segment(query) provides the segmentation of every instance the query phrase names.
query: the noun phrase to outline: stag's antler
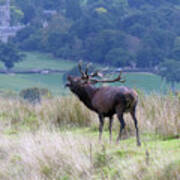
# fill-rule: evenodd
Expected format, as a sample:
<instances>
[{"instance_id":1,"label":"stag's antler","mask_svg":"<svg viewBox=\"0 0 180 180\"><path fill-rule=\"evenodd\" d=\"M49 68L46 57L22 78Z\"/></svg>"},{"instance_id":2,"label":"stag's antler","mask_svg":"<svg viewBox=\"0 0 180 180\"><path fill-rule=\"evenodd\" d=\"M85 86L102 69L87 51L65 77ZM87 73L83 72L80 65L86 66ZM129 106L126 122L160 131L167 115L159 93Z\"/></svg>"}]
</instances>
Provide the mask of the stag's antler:
<instances>
[{"instance_id":1,"label":"stag's antler","mask_svg":"<svg viewBox=\"0 0 180 180\"><path fill-rule=\"evenodd\" d=\"M78 65L80 73L81 73L82 77L82 79L87 79L88 80L91 75L88 75L88 73L89 67L93 64L89 63L87 64L84 72L82 70L82 60L80 60ZM93 78L95 76L94 74Z\"/></svg>"},{"instance_id":2,"label":"stag's antler","mask_svg":"<svg viewBox=\"0 0 180 180\"><path fill-rule=\"evenodd\" d=\"M114 79L110 80L111 79L103 79L101 80L93 78L94 77L98 77L102 78L104 77L102 73L100 73L104 70L97 70L94 72L92 72L89 76L88 74L89 66L92 64L90 63L87 64L84 73L82 70L82 60L80 60L78 65L79 69L80 72L82 76L80 77L84 80L88 82L94 83L94 84L99 82L102 83L108 83L119 82L124 83L125 81L126 80L122 80L121 74L122 76L122 71L120 71L120 73L118 77Z\"/></svg>"},{"instance_id":3,"label":"stag's antler","mask_svg":"<svg viewBox=\"0 0 180 180\"><path fill-rule=\"evenodd\" d=\"M92 64L93 63L89 63L86 65L85 72L86 76L89 77L88 72L89 68Z\"/></svg>"},{"instance_id":4,"label":"stag's antler","mask_svg":"<svg viewBox=\"0 0 180 180\"><path fill-rule=\"evenodd\" d=\"M111 80L109 79L105 79L101 80L89 78L91 79L88 80L94 83L99 83L97 82L104 83L108 83L119 82L124 83L125 81L125 79L122 80L121 74L122 76L122 71L121 71L117 78Z\"/></svg>"},{"instance_id":5,"label":"stag's antler","mask_svg":"<svg viewBox=\"0 0 180 180\"><path fill-rule=\"evenodd\" d=\"M85 75L85 74L82 70L82 60L80 60L78 64L79 71L81 74L83 78Z\"/></svg>"},{"instance_id":6,"label":"stag's antler","mask_svg":"<svg viewBox=\"0 0 180 180\"><path fill-rule=\"evenodd\" d=\"M96 70L96 71L91 73L89 76L92 77L96 77L96 76L100 78L103 78L104 76L103 72L107 71L108 69L108 67L106 67L100 70Z\"/></svg>"},{"instance_id":7,"label":"stag's antler","mask_svg":"<svg viewBox=\"0 0 180 180\"><path fill-rule=\"evenodd\" d=\"M98 77L102 78L103 76L103 75L100 70L96 70L96 71L91 73L89 76L92 77Z\"/></svg>"},{"instance_id":8,"label":"stag's antler","mask_svg":"<svg viewBox=\"0 0 180 180\"><path fill-rule=\"evenodd\" d=\"M90 63L86 65L86 68L84 73L82 70L82 60L80 60L78 66L80 72L82 76L80 77L83 79L89 79L88 70L88 69L90 65Z\"/></svg>"}]
</instances>

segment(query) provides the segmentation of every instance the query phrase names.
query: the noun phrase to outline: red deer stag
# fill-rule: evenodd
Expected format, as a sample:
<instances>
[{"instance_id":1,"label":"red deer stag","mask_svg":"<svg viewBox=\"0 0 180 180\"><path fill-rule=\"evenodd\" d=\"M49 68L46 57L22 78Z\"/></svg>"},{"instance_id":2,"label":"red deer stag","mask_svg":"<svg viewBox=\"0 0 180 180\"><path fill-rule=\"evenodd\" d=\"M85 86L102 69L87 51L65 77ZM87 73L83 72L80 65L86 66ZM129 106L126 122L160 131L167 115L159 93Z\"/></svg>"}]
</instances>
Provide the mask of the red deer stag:
<instances>
[{"instance_id":1,"label":"red deer stag","mask_svg":"<svg viewBox=\"0 0 180 180\"><path fill-rule=\"evenodd\" d=\"M99 82L104 83L110 83L118 81L120 82L124 82L121 77L121 72L117 78L110 80L101 79L97 79L93 78L101 74L97 71L89 75L88 72L88 65L83 73L81 63L79 63L79 70L81 74L81 77L77 77L69 76L67 78L68 82L66 84L67 88L68 86L72 92L90 109L94 111L98 114L100 123L99 126L99 141L101 141L101 138L103 129L104 121L104 117L109 117L109 125L110 141L111 143L112 135L112 129L113 115L116 113L120 122L120 129L119 134L117 138L117 143L118 143L121 137L122 132L125 127L125 123L124 121L123 114L129 112L133 118L136 130L136 135L137 145L140 146L141 144L139 136L137 119L135 113L138 100L138 96L135 90L123 86L115 87L110 86L108 87L98 87L92 86L95 84Z\"/></svg>"}]
</instances>

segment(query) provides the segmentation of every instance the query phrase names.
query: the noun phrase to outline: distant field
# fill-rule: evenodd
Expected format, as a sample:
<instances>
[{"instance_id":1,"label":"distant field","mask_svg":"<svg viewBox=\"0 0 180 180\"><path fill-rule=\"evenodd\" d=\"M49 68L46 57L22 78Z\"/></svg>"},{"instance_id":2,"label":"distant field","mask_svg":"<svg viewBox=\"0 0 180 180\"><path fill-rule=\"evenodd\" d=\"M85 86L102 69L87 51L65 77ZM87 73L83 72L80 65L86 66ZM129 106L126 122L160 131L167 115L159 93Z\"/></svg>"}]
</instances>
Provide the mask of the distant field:
<instances>
[{"instance_id":1,"label":"distant field","mask_svg":"<svg viewBox=\"0 0 180 180\"><path fill-rule=\"evenodd\" d=\"M64 84L62 80L62 74L47 74L45 75L41 74L19 75L10 75L0 74L0 90L3 91L13 91L18 92L23 89L25 88L32 87L40 87L47 88L55 95L61 95L68 92L68 90L64 88ZM26 59L23 61L17 64L16 65L14 69L18 70L39 69L48 69L46 68L65 70L71 69L72 67L76 65L76 63L59 59L52 58L49 54L33 53L28 53L30 52L24 54L26 54ZM168 85L164 82L162 82L160 77L159 76L147 73L124 73L125 78L126 76L126 81L125 85L129 87L140 89L145 91L146 92L154 92L163 93L169 89L169 85ZM178 84L176 89L180 89L180 84ZM2 64L0 64L0 68L4 68ZM117 86L120 83L116 83Z\"/></svg>"},{"instance_id":2,"label":"distant field","mask_svg":"<svg viewBox=\"0 0 180 180\"><path fill-rule=\"evenodd\" d=\"M23 89L25 88L32 87L40 87L47 88L55 95L62 95L68 92L68 88L64 88L64 83L62 80L62 74L49 74L45 75L41 74L21 75L7 75L1 74L0 77L0 90L6 91L10 90L18 92ZM133 73L129 73L125 75L127 80L126 81L125 85L133 88L140 89L146 92L152 92L165 93L165 92L169 87L165 82L161 82L161 80L158 76L150 74ZM180 85L178 85L176 89L180 89ZM116 83L117 86L120 83Z\"/></svg>"},{"instance_id":3,"label":"distant field","mask_svg":"<svg viewBox=\"0 0 180 180\"><path fill-rule=\"evenodd\" d=\"M123 76L125 76L127 80L125 84L126 85L129 87L140 89L145 91L149 93L150 92L164 93L169 90L170 90L170 85L166 83L167 82L161 80L161 77L153 74L147 73L127 73ZM179 91L180 89L180 84L177 84L176 87Z\"/></svg>"},{"instance_id":4,"label":"distant field","mask_svg":"<svg viewBox=\"0 0 180 180\"><path fill-rule=\"evenodd\" d=\"M11 75L0 74L0 82L1 82L0 86L0 90L3 91L13 91L18 92L23 89L31 87L38 87L47 88L55 95L64 93L64 86L62 80L62 74L51 74L45 75L39 74L21 75L9 74ZM51 55L42 53L33 52L25 52L26 58L25 56L25 60L19 63L15 64L14 70L20 70L41 69L52 69L67 70L72 68L75 64L73 61L64 60L56 58L53 58ZM2 63L0 63L0 68L4 69L4 67Z\"/></svg>"},{"instance_id":5,"label":"distant field","mask_svg":"<svg viewBox=\"0 0 180 180\"><path fill-rule=\"evenodd\" d=\"M21 70L38 69L54 69L67 70L73 67L76 64L72 61L70 61L57 58L52 57L52 55L43 53L33 52L25 52L24 54L26 55L25 59L22 62L15 64L14 70ZM1 62L0 64L0 68L4 68L3 64Z\"/></svg>"},{"instance_id":6,"label":"distant field","mask_svg":"<svg viewBox=\"0 0 180 180\"><path fill-rule=\"evenodd\" d=\"M58 74L44 75L39 74L29 75L7 75L1 74L0 77L0 82L1 82L0 86L0 90L3 91L7 91L11 90L12 91L18 92L23 89L31 87L34 87L47 88L55 95L64 93L64 87L62 81L62 75Z\"/></svg>"}]
</instances>

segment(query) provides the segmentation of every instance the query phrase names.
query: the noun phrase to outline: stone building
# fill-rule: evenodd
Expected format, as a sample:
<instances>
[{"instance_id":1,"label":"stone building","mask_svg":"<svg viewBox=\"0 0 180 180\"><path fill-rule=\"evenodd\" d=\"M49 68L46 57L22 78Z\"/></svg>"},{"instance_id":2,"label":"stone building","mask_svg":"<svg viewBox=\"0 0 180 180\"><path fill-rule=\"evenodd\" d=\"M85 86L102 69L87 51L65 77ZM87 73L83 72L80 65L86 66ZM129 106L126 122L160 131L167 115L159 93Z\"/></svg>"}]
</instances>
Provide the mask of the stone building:
<instances>
[{"instance_id":1,"label":"stone building","mask_svg":"<svg viewBox=\"0 0 180 180\"><path fill-rule=\"evenodd\" d=\"M5 4L1 6L0 7L0 26L10 26L10 0L6 0L6 4Z\"/></svg>"},{"instance_id":2,"label":"stone building","mask_svg":"<svg viewBox=\"0 0 180 180\"><path fill-rule=\"evenodd\" d=\"M24 26L10 26L11 17L10 16L10 0L6 0L6 3L5 4L0 6L0 41L7 43L5 42L7 42L9 37L14 36L16 35L17 31L21 30Z\"/></svg>"}]
</instances>

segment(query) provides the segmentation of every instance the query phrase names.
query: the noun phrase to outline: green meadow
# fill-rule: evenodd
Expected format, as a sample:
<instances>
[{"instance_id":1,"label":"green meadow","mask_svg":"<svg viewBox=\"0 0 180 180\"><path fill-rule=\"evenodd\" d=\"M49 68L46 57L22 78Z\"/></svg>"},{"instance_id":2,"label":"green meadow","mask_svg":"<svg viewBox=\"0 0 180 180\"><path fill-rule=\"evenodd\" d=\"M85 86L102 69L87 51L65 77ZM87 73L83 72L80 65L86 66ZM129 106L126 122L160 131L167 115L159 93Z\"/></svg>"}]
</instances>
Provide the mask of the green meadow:
<instances>
[{"instance_id":1,"label":"green meadow","mask_svg":"<svg viewBox=\"0 0 180 180\"><path fill-rule=\"evenodd\" d=\"M23 89L33 87L47 88L55 95L61 95L65 94L69 91L64 88L64 83L62 79L63 74L53 73L55 74L0 74L0 91L13 91L17 93ZM68 70L77 65L75 62L71 61L54 58L49 54L45 54L34 52L25 52L26 56L25 60L19 63L15 64L14 70L19 70L42 69L49 69ZM160 77L156 75L148 73L125 73L123 74L127 81L123 85L144 91L150 93L150 92L165 93L171 87L163 81L162 81ZM180 83L175 87L180 90ZM0 68L4 69L3 65L0 63ZM117 82L116 85L120 85Z\"/></svg>"},{"instance_id":2,"label":"green meadow","mask_svg":"<svg viewBox=\"0 0 180 180\"><path fill-rule=\"evenodd\" d=\"M15 65L14 70L22 70L39 69L52 69L67 70L72 68L75 64L73 61L71 61L55 58L52 55L44 53L34 52L22 52L26 55L25 56L24 60L16 64ZM0 68L3 68L4 70L4 67L2 63L0 63Z\"/></svg>"}]
</instances>

